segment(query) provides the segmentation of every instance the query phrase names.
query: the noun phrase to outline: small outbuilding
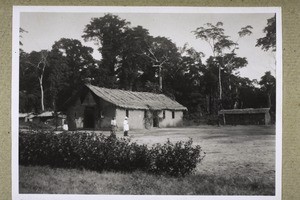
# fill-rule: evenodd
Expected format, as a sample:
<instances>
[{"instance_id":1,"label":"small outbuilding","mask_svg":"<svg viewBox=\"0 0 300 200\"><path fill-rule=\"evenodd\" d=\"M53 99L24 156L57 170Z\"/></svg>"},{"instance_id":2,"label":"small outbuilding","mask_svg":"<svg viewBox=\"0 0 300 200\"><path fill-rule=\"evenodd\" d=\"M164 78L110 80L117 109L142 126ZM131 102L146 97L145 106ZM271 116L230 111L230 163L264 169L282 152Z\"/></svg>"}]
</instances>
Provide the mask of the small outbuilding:
<instances>
[{"instance_id":1,"label":"small outbuilding","mask_svg":"<svg viewBox=\"0 0 300 200\"><path fill-rule=\"evenodd\" d=\"M48 119L49 120L54 118L54 112L50 111L46 111L44 112L43 112L39 114L34 115L32 118L34 123L46 123Z\"/></svg>"},{"instance_id":2,"label":"small outbuilding","mask_svg":"<svg viewBox=\"0 0 300 200\"><path fill-rule=\"evenodd\" d=\"M34 117L34 114L32 113L19 113L19 121L22 122L31 122L33 117Z\"/></svg>"},{"instance_id":3,"label":"small outbuilding","mask_svg":"<svg viewBox=\"0 0 300 200\"><path fill-rule=\"evenodd\" d=\"M219 114L222 124L227 125L268 125L271 123L271 119L269 111L270 111L270 108L248 108L246 109L239 109L221 110L220 109Z\"/></svg>"},{"instance_id":4,"label":"small outbuilding","mask_svg":"<svg viewBox=\"0 0 300 200\"><path fill-rule=\"evenodd\" d=\"M32 122L37 124L40 123L46 123L51 122L55 123L55 120L58 126L63 126L61 125L65 124L66 119L66 115L60 112L56 113L58 115L55 115L55 112L53 111L46 111L38 114L30 113L19 113L19 121L22 122Z\"/></svg>"},{"instance_id":5,"label":"small outbuilding","mask_svg":"<svg viewBox=\"0 0 300 200\"><path fill-rule=\"evenodd\" d=\"M111 89L94 86L90 84L85 84L78 92L77 94L73 96L66 102L67 108L67 121L69 130L86 129L106 129L111 127L111 119L115 116L118 128L122 128L123 121L126 115L129 119L130 129L142 129L154 127L173 127L182 125L183 117L183 112L188 109L174 100L162 94L158 94L146 92L136 92L117 89Z\"/></svg>"}]
</instances>

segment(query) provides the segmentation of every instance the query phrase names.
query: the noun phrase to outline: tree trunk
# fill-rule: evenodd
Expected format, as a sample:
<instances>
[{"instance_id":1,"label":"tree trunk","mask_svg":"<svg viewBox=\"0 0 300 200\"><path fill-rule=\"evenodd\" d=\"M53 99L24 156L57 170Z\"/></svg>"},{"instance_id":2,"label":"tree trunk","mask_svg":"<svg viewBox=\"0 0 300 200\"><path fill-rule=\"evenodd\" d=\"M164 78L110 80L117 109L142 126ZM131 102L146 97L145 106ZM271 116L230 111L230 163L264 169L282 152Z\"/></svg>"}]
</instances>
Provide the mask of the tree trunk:
<instances>
[{"instance_id":1,"label":"tree trunk","mask_svg":"<svg viewBox=\"0 0 300 200\"><path fill-rule=\"evenodd\" d=\"M267 96L268 98L268 102L267 100L268 106L268 108L271 108L272 103L271 102L271 92L268 92Z\"/></svg>"},{"instance_id":2,"label":"tree trunk","mask_svg":"<svg viewBox=\"0 0 300 200\"><path fill-rule=\"evenodd\" d=\"M221 77L221 67L219 64L219 100L222 100L222 90Z\"/></svg>"},{"instance_id":3,"label":"tree trunk","mask_svg":"<svg viewBox=\"0 0 300 200\"><path fill-rule=\"evenodd\" d=\"M161 66L159 66L159 70L158 74L159 78L159 86L161 92L162 90L162 77L161 70Z\"/></svg>"},{"instance_id":4,"label":"tree trunk","mask_svg":"<svg viewBox=\"0 0 300 200\"><path fill-rule=\"evenodd\" d=\"M45 110L44 105L44 94L42 82L42 78L40 78L39 81L40 85L41 97L41 108L43 112Z\"/></svg>"},{"instance_id":5,"label":"tree trunk","mask_svg":"<svg viewBox=\"0 0 300 200\"><path fill-rule=\"evenodd\" d=\"M222 109L223 108L222 103L222 90L221 75L221 67L219 64L219 98L217 102L217 114L218 112L218 111Z\"/></svg>"},{"instance_id":6,"label":"tree trunk","mask_svg":"<svg viewBox=\"0 0 300 200\"><path fill-rule=\"evenodd\" d=\"M133 80L131 80L130 79L129 84L128 90L131 91L132 91L133 87Z\"/></svg>"},{"instance_id":7,"label":"tree trunk","mask_svg":"<svg viewBox=\"0 0 300 200\"><path fill-rule=\"evenodd\" d=\"M210 102L211 100L210 95L206 95L206 110L209 115L211 110L210 107Z\"/></svg>"}]
</instances>

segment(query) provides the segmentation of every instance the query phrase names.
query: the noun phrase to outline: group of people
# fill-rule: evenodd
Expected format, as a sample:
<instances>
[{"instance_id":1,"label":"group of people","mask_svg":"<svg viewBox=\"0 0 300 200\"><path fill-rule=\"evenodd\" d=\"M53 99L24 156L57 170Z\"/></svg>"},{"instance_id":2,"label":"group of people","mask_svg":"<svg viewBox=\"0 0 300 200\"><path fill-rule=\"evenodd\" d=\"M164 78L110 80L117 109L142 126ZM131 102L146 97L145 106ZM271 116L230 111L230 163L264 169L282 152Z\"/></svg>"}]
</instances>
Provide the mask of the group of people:
<instances>
[{"instance_id":1,"label":"group of people","mask_svg":"<svg viewBox=\"0 0 300 200\"><path fill-rule=\"evenodd\" d=\"M116 118L114 116L111 121L111 135L115 137L116 135L116 131L118 127L117 124ZM128 117L125 117L124 121L123 122L123 126L124 136L128 136L129 128Z\"/></svg>"}]
</instances>

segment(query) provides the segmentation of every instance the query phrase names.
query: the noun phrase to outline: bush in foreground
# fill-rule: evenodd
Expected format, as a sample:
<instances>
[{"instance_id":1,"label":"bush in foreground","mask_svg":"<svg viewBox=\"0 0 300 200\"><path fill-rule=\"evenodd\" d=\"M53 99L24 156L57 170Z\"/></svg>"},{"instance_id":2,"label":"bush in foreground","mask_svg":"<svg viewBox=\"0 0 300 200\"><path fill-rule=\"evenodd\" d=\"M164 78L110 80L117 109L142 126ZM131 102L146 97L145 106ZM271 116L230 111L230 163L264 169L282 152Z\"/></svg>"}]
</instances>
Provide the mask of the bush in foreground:
<instances>
[{"instance_id":1,"label":"bush in foreground","mask_svg":"<svg viewBox=\"0 0 300 200\"><path fill-rule=\"evenodd\" d=\"M94 133L64 132L57 134L53 132L46 132L40 131L36 133L28 133L21 132L19 136L19 161L21 165L48 165L53 167L70 168L82 168L99 171L119 171L130 172L136 170L146 171L158 174L163 173L173 176L183 176L191 173L199 162L203 159L202 150L199 145L195 146L192 145L192 139L186 142L182 142L172 143L169 141L164 144L158 144L154 145L150 148L146 145L141 145L130 141L129 139L109 137L102 135L98 135Z\"/></svg>"},{"instance_id":2,"label":"bush in foreground","mask_svg":"<svg viewBox=\"0 0 300 200\"><path fill-rule=\"evenodd\" d=\"M192 146L193 142L191 138L189 141L185 142L180 141L174 144L168 140L165 144L161 145L162 144L157 144L153 146L150 152L152 160L152 164L150 170L155 173L164 172L170 175L175 176L183 176L192 172L196 168L197 164L204 158L200 156L201 151L201 147L197 145L196 147Z\"/></svg>"}]
</instances>

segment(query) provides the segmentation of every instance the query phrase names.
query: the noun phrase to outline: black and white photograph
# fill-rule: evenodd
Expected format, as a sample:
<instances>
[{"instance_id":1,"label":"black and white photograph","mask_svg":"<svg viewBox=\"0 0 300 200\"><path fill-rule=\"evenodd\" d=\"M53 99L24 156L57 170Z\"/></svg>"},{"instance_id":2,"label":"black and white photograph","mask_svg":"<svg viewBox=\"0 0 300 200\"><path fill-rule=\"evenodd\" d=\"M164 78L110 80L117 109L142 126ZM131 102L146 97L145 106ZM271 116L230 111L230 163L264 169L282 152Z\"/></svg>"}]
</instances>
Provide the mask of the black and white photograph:
<instances>
[{"instance_id":1,"label":"black and white photograph","mask_svg":"<svg viewBox=\"0 0 300 200\"><path fill-rule=\"evenodd\" d=\"M274 7L238 7L234 8L194 7L97 7L15 6L13 12L12 145L13 199L120 199L124 198L149 199L281 199L282 78L281 9Z\"/></svg>"}]
</instances>

